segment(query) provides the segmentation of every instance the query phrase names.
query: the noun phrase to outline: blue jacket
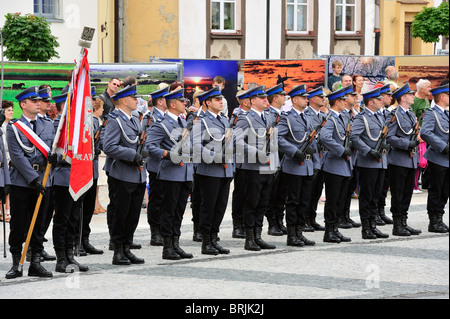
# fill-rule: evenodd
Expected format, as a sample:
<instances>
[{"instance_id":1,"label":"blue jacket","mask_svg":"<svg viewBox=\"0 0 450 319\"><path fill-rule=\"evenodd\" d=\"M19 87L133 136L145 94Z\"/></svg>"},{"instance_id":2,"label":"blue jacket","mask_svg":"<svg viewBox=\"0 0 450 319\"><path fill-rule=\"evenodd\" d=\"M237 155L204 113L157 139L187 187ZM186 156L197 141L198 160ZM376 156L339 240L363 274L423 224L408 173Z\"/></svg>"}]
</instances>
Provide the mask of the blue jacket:
<instances>
[{"instance_id":1,"label":"blue jacket","mask_svg":"<svg viewBox=\"0 0 450 319\"><path fill-rule=\"evenodd\" d=\"M146 173L145 169L140 170L138 166L133 162L136 155L141 129L141 125L138 118L132 116L130 120L122 111L119 110L115 113L110 113L108 122L105 128L105 131L103 143L103 151L111 161L111 165L108 172L110 176L116 179L132 183L146 183Z\"/></svg>"},{"instance_id":2,"label":"blue jacket","mask_svg":"<svg viewBox=\"0 0 450 319\"><path fill-rule=\"evenodd\" d=\"M419 157L417 152L413 153L413 158L410 157L410 153L408 149L411 137L414 132L414 128L417 120L411 107L407 113L400 105L391 113L397 117L394 122L389 124L389 131L387 137L387 142L393 147L388 157L388 164L398 166L415 169L418 167Z\"/></svg>"},{"instance_id":3,"label":"blue jacket","mask_svg":"<svg viewBox=\"0 0 450 319\"><path fill-rule=\"evenodd\" d=\"M386 155L382 155L382 161L380 162L369 153L371 149L375 149L377 143L380 137L381 132L384 127L384 116L381 114L374 115L370 110L362 110L354 119L352 125L351 139L353 143L353 147L358 150L356 157L355 166L365 168L378 168L387 169L387 160Z\"/></svg>"},{"instance_id":4,"label":"blue jacket","mask_svg":"<svg viewBox=\"0 0 450 319\"><path fill-rule=\"evenodd\" d=\"M236 162L236 166L240 164L240 169L247 170L254 170L270 174L270 173L274 173L278 170L279 164L277 143L276 130L271 141L270 153L268 162L266 162L267 157L266 156L267 132L269 127L268 122L264 123L263 119L254 111L250 110L247 114L239 117L235 127Z\"/></svg>"},{"instance_id":5,"label":"blue jacket","mask_svg":"<svg viewBox=\"0 0 450 319\"><path fill-rule=\"evenodd\" d=\"M183 128L169 115L167 113L165 118L154 123L151 127L148 137L147 145L151 158L160 158L161 162L158 171L157 178L165 181L180 182L193 181L193 165L192 161L184 161L182 165L172 162L172 160L168 158L163 158L164 151L172 151L178 141L180 140L183 129L186 125L186 121L182 119ZM189 152L190 154L191 142L191 138L188 138L188 145L182 148L187 152L186 148L189 148ZM188 157L191 155L183 153L183 157Z\"/></svg>"},{"instance_id":6,"label":"blue jacket","mask_svg":"<svg viewBox=\"0 0 450 319\"><path fill-rule=\"evenodd\" d=\"M314 173L314 163L316 162L317 158L313 156L304 161L303 165L294 157L297 151L307 142L312 130L312 126L308 115L303 114L304 119L298 114L296 110L292 110L285 115L283 115L277 127L278 129L278 141L280 150L284 152L285 155L281 162L281 170L285 173L302 176L312 176ZM316 142L315 139L309 147L317 150Z\"/></svg>"},{"instance_id":7,"label":"blue jacket","mask_svg":"<svg viewBox=\"0 0 450 319\"><path fill-rule=\"evenodd\" d=\"M232 146L233 144L232 135L229 136L228 148L226 151L224 148L226 141L226 134L229 127L228 119L222 116L220 120L213 114L208 111L200 117L194 127L193 139L194 155L194 162L197 163L196 168L196 174L213 177L226 178L233 178L233 158L228 159L226 165L222 162L222 153L228 154L232 155Z\"/></svg>"},{"instance_id":8,"label":"blue jacket","mask_svg":"<svg viewBox=\"0 0 450 319\"><path fill-rule=\"evenodd\" d=\"M443 152L446 146L449 142L449 123L448 112L447 116L439 107L435 106L428 110L424 117L422 127L420 133L422 138L427 144L428 148L424 156L429 161L435 164L449 168L449 156Z\"/></svg>"},{"instance_id":9,"label":"blue jacket","mask_svg":"<svg viewBox=\"0 0 450 319\"><path fill-rule=\"evenodd\" d=\"M330 110L331 114L328 121L322 129L320 141L328 150L324 156L322 163L322 170L329 173L347 177L351 177L353 166L352 160L348 161L343 155L344 149L346 129L349 118L343 117L343 120L340 120L337 114Z\"/></svg>"}]
</instances>

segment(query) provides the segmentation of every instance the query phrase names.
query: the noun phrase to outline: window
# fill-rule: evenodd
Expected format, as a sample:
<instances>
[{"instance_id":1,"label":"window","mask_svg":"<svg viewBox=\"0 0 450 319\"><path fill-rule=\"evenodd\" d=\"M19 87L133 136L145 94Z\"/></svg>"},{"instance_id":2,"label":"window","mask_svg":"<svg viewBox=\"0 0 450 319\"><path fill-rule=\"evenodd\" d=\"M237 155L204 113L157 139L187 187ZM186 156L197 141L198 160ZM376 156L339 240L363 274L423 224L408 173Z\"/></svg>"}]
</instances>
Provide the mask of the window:
<instances>
[{"instance_id":1,"label":"window","mask_svg":"<svg viewBox=\"0 0 450 319\"><path fill-rule=\"evenodd\" d=\"M44 16L48 18L53 19L57 18L59 15L59 0L34 0L34 14L38 16Z\"/></svg>"},{"instance_id":2,"label":"window","mask_svg":"<svg viewBox=\"0 0 450 319\"><path fill-rule=\"evenodd\" d=\"M212 0L212 30L216 32L236 32L236 0Z\"/></svg>"},{"instance_id":3,"label":"window","mask_svg":"<svg viewBox=\"0 0 450 319\"><path fill-rule=\"evenodd\" d=\"M336 0L336 32L356 32L356 0Z\"/></svg>"},{"instance_id":4,"label":"window","mask_svg":"<svg viewBox=\"0 0 450 319\"><path fill-rule=\"evenodd\" d=\"M287 32L308 32L308 0L287 0Z\"/></svg>"}]
</instances>

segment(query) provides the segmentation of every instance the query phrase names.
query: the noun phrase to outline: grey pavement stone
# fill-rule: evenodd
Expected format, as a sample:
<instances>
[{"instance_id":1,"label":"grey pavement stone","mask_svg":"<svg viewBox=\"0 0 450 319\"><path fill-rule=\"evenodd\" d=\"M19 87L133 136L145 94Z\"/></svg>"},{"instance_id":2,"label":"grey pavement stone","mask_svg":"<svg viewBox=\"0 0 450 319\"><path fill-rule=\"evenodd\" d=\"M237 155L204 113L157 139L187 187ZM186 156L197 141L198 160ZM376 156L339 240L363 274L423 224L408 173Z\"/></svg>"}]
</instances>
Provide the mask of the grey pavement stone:
<instances>
[{"instance_id":1,"label":"grey pavement stone","mask_svg":"<svg viewBox=\"0 0 450 319\"><path fill-rule=\"evenodd\" d=\"M361 238L360 228L340 231L353 239L351 243L331 244L322 242L323 232L303 233L306 237L316 241L316 246L296 248L286 246L286 236L276 237L267 235L267 228L263 229L263 239L276 245L276 250L253 252L243 250L244 240L232 238L231 199L222 225L220 236L222 245L232 251L230 255L206 256L201 254L201 243L192 241L192 214L188 204L182 226L181 247L195 255L192 260L170 261L161 259L162 247L149 246L150 233L144 208L134 240L142 245L142 249L133 251L137 256L145 259L144 265L115 266L111 263L113 252L108 250L109 237L106 224L106 214L93 215L91 242L106 252L102 255L77 257L78 261L90 267L87 273L61 274L54 272L55 262L44 262L44 266L55 275L50 280L27 277L28 263L24 264L24 277L7 281L4 276L11 266L9 250L7 258L0 258L0 299L50 299L54 298L69 299L224 299L439 299L449 299L449 243L448 234L436 234L427 232L428 221L426 206L427 193L425 189L422 194L413 194L408 224L423 231L421 235L404 238L392 236L392 225L379 227L382 231L390 234L390 238L368 241ZM106 186L101 186L100 200L105 208L108 201ZM351 217L359 221L357 200L352 200ZM48 241L44 246L48 252L53 254L51 228L47 234ZM320 204L317 221L323 223L323 204ZM447 204L444 221L449 224ZM3 239L3 228L0 233Z\"/></svg>"}]
</instances>

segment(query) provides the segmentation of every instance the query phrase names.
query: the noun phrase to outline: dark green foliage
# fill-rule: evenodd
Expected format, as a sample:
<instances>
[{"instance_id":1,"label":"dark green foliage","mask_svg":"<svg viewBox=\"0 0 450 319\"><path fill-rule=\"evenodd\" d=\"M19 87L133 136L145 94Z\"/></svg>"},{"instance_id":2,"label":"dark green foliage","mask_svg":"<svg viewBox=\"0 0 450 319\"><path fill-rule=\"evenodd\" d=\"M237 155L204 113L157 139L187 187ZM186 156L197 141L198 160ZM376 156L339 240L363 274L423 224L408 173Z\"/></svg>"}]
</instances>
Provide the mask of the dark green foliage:
<instances>
[{"instance_id":1,"label":"dark green foliage","mask_svg":"<svg viewBox=\"0 0 450 319\"><path fill-rule=\"evenodd\" d=\"M6 14L6 20L2 30L4 41L4 46L7 48L3 54L11 61L20 61L47 62L54 57L59 58L59 55L55 48L60 47L56 37L52 35L49 24L45 17L39 17L29 14L22 16L18 13L10 14Z\"/></svg>"}]
</instances>

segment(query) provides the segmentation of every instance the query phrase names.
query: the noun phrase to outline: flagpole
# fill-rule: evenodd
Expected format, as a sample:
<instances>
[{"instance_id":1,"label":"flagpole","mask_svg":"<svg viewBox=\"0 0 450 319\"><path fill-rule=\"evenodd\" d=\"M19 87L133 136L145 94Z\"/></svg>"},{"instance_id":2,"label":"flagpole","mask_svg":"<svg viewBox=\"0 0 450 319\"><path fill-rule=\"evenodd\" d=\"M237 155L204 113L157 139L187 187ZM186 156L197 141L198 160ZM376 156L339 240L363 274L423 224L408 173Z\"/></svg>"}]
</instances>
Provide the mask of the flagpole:
<instances>
[{"instance_id":1,"label":"flagpole","mask_svg":"<svg viewBox=\"0 0 450 319\"><path fill-rule=\"evenodd\" d=\"M24 247L19 264L20 271L22 271L24 262L36 221L39 210L42 202L43 195L40 191L28 232ZM95 29L84 27L82 38L79 42L79 44L82 48L81 52L84 53L85 49L90 47L90 41L92 41L93 34ZM52 164L47 161L47 164L42 183L45 189L47 182L48 178L51 170ZM81 64L81 58L76 67L74 75L78 74ZM55 137L55 143L53 143L51 154L55 154L56 150L56 143L57 139ZM70 85L69 92L73 89L73 82L74 76L72 76L72 80ZM62 121L61 121L58 128L57 135L59 136L61 128ZM68 102L66 103L65 110L67 111ZM46 158L49 155L45 154ZM81 57L83 57L83 53Z\"/></svg>"},{"instance_id":2,"label":"flagpole","mask_svg":"<svg viewBox=\"0 0 450 319\"><path fill-rule=\"evenodd\" d=\"M34 228L37 217L39 211L43 196L43 195L40 191L39 195L31 222L24 247L19 264L20 270L22 270L26 254L28 250L29 245ZM42 184L45 187L47 183L48 178L51 168L52 164L48 163L47 164Z\"/></svg>"}]
</instances>

